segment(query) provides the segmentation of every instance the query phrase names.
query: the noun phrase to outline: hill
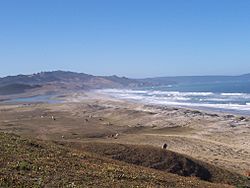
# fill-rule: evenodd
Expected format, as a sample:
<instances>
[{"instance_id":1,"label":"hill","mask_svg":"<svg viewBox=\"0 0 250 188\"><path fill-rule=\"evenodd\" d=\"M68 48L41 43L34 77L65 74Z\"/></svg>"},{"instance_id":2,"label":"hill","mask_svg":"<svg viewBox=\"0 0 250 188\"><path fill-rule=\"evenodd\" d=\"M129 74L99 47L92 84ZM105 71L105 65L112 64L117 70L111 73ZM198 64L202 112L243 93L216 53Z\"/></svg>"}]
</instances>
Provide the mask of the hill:
<instances>
[{"instance_id":1,"label":"hill","mask_svg":"<svg viewBox=\"0 0 250 188\"><path fill-rule=\"evenodd\" d=\"M17 94L22 93L31 89L39 88L41 86L39 85L31 85L23 84L13 83L15 84L11 84L3 86L0 87L0 95L4 95Z\"/></svg>"},{"instance_id":2,"label":"hill","mask_svg":"<svg viewBox=\"0 0 250 188\"><path fill-rule=\"evenodd\" d=\"M208 187L212 188L221 187L230 187L230 186L219 184L214 184L193 178L182 177L174 174L163 172L148 168L133 165L99 156L82 150L76 150L47 141L32 140L20 137L12 134L0 133L0 187L172 187Z\"/></svg>"},{"instance_id":3,"label":"hill","mask_svg":"<svg viewBox=\"0 0 250 188\"><path fill-rule=\"evenodd\" d=\"M9 76L2 78L0 78L0 86L4 86L12 84L18 84L41 85L60 85L63 89L63 87L69 89L90 89L109 88L130 87L138 85L140 83L136 80L130 79L124 77L110 76L95 76L87 74L82 73L78 73L66 71L53 71L51 72L43 72L35 74L29 75L25 75Z\"/></svg>"},{"instance_id":4,"label":"hill","mask_svg":"<svg viewBox=\"0 0 250 188\"><path fill-rule=\"evenodd\" d=\"M250 77L249 74L238 76L188 76L166 77L160 77L140 79L132 79L124 77L119 77L115 75L111 76L95 76L87 74L65 71L53 71L51 72L43 72L35 74L29 75L25 75L9 76L0 78L0 95L13 94L18 94L26 92L30 89L35 88L50 93L64 91L70 91L89 90L93 89L114 88L136 88L145 87L164 86L168 85L189 84L202 84L207 83L211 84L220 83L239 83L245 83L246 88L250 81ZM36 87L40 85L40 88Z\"/></svg>"},{"instance_id":5,"label":"hill","mask_svg":"<svg viewBox=\"0 0 250 188\"><path fill-rule=\"evenodd\" d=\"M151 168L180 175L183 176L196 177L202 180L209 181L215 183L221 183L233 185L237 186L238 185L246 186L250 186L250 180L248 180L243 176L233 172L223 169L214 166L204 162L191 158L191 157L176 153L171 151L153 147L151 146L146 146L130 145L110 143L88 143L80 145L82 146L83 150L99 154L101 156L105 156L109 158L137 165Z\"/></svg>"}]
</instances>

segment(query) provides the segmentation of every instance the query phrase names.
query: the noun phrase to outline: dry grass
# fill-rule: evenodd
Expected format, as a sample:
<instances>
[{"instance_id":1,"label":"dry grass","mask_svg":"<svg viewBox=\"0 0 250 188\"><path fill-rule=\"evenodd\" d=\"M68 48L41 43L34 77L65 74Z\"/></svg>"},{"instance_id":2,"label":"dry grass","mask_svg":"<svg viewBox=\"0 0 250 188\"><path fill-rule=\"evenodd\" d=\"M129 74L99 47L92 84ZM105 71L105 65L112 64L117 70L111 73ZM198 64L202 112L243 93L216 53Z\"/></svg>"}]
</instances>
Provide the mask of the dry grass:
<instances>
[{"instance_id":1,"label":"dry grass","mask_svg":"<svg viewBox=\"0 0 250 188\"><path fill-rule=\"evenodd\" d=\"M97 156L86 152L74 150L68 148L51 142L26 139L12 134L0 133L0 187L212 187L228 187L230 186L214 184L198 180L195 178L188 178L179 176L172 174L133 165Z\"/></svg>"},{"instance_id":2,"label":"dry grass","mask_svg":"<svg viewBox=\"0 0 250 188\"><path fill-rule=\"evenodd\" d=\"M183 176L196 177L200 179L216 183L223 183L238 186L250 186L250 180L246 177L230 171L223 169L217 167L212 165L192 158L187 156L170 151L146 145L143 146L122 144L108 143L94 143L70 143L70 147L74 146L83 150L99 154L101 156L106 156L106 157L125 162L155 169L176 174Z\"/></svg>"}]
</instances>

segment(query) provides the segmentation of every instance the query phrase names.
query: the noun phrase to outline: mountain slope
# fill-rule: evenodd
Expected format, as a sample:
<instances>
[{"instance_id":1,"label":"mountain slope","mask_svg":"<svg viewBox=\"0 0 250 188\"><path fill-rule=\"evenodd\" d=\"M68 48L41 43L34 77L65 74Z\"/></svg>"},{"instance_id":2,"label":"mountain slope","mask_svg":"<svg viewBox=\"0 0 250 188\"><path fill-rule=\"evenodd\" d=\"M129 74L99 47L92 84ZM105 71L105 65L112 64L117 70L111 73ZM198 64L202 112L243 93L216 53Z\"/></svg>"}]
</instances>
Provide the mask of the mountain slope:
<instances>
[{"instance_id":1,"label":"mountain slope","mask_svg":"<svg viewBox=\"0 0 250 188\"><path fill-rule=\"evenodd\" d=\"M0 79L0 89L4 90L0 95L4 94L4 92L7 94L12 94L12 91L14 91L13 94L25 92L29 88L25 88L25 86L23 90L19 89L21 85L26 85L32 87L39 85L48 88L53 91L53 87L59 90L69 91L70 90L74 91L75 90L97 89L106 88L121 88L136 87L142 84L136 80L123 77L111 76L95 76L82 73L78 73L62 71L54 71L52 72L43 72L35 74L30 75L26 75L8 76Z\"/></svg>"},{"instance_id":2,"label":"mountain slope","mask_svg":"<svg viewBox=\"0 0 250 188\"><path fill-rule=\"evenodd\" d=\"M0 95L4 95L17 94L22 93L28 90L37 88L41 87L38 85L34 85L30 86L32 85L22 84L21 84L16 83L7 85L3 86L0 86Z\"/></svg>"},{"instance_id":3,"label":"mountain slope","mask_svg":"<svg viewBox=\"0 0 250 188\"><path fill-rule=\"evenodd\" d=\"M250 81L250 74L247 74L239 76L188 76L166 77L162 77L139 79L132 79L124 77L112 76L95 76L87 74L82 73L78 73L66 71L54 71L50 72L43 72L35 74L30 75L26 75L8 76L0 79L0 87L4 87L8 85L16 86L14 84L24 84L28 85L32 87L36 85L44 86L48 86L53 91L53 87L66 91L73 90L71 91L80 90L96 89L111 88L132 88L145 87L162 86L180 84L193 84L197 83L201 84L206 83L228 83L232 82L237 83L244 83L248 84ZM12 86L12 90L16 90ZM25 90L22 91L25 92ZM8 93L8 91L5 92Z\"/></svg>"}]
</instances>

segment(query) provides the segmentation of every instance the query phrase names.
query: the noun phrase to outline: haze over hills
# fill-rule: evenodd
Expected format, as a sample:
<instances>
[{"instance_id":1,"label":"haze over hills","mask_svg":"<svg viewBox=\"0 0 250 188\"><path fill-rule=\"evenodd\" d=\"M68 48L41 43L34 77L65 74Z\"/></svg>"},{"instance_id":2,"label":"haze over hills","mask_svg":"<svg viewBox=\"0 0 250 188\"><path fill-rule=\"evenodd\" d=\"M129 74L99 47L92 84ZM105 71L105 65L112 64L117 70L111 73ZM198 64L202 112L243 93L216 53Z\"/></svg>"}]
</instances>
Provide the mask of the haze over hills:
<instances>
[{"instance_id":1,"label":"haze over hills","mask_svg":"<svg viewBox=\"0 0 250 188\"><path fill-rule=\"evenodd\" d=\"M91 89L112 88L136 87L143 83L136 80L123 77L111 76L94 76L89 74L61 71L54 71L50 72L43 72L35 74L30 75L26 75L8 76L0 79L0 94L12 94L21 93L25 91L39 87L40 89L46 87L52 90L56 89L59 90L86 90Z\"/></svg>"},{"instance_id":2,"label":"haze over hills","mask_svg":"<svg viewBox=\"0 0 250 188\"><path fill-rule=\"evenodd\" d=\"M146 87L161 86L181 84L196 83L214 83L241 82L246 82L250 81L250 74L246 74L238 76L187 76L165 77L160 77L140 79L132 79L124 77L112 76L96 76L83 73L78 73L66 71L54 71L50 72L43 72L30 75L25 75L9 76L0 78L0 95L16 94L24 92L31 89L41 89L45 87L50 87L51 90L55 89L60 90L87 90L91 89L114 88L133 88Z\"/></svg>"}]
</instances>

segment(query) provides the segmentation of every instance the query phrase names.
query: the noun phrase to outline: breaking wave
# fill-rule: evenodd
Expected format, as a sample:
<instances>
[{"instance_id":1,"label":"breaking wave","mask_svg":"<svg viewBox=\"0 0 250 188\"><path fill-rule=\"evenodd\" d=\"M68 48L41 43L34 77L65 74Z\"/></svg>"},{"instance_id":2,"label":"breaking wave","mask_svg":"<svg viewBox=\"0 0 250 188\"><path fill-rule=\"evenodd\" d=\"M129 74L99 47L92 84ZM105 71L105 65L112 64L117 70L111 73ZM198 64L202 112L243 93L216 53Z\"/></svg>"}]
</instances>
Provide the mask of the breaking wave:
<instances>
[{"instance_id":1,"label":"breaking wave","mask_svg":"<svg viewBox=\"0 0 250 188\"><path fill-rule=\"evenodd\" d=\"M224 93L202 92L186 92L172 91L150 90L145 90L113 89L106 89L97 91L99 92L110 95L117 98L131 100L141 102L148 104L156 104L172 106L191 107L197 107L221 110L222 111L234 110L239 111L247 111L250 115L250 94L246 93Z\"/></svg>"}]
</instances>

